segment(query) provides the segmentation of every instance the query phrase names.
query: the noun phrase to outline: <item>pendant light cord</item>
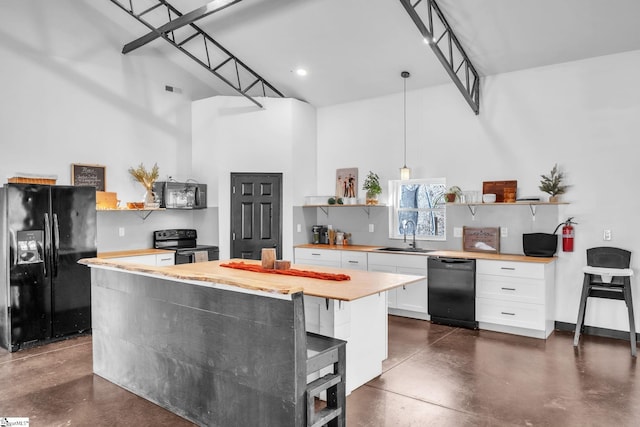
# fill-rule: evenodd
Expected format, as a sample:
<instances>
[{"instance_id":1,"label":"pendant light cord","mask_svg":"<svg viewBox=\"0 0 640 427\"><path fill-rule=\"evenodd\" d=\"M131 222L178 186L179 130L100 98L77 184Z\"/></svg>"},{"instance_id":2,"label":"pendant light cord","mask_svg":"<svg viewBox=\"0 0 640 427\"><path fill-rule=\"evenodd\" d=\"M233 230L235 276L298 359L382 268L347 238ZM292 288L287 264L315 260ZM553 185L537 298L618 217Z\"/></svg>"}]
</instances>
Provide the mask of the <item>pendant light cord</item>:
<instances>
[{"instance_id":1,"label":"pendant light cord","mask_svg":"<svg viewBox=\"0 0 640 427\"><path fill-rule=\"evenodd\" d=\"M402 80L404 80L404 166L402 167L406 168L406 77Z\"/></svg>"}]
</instances>

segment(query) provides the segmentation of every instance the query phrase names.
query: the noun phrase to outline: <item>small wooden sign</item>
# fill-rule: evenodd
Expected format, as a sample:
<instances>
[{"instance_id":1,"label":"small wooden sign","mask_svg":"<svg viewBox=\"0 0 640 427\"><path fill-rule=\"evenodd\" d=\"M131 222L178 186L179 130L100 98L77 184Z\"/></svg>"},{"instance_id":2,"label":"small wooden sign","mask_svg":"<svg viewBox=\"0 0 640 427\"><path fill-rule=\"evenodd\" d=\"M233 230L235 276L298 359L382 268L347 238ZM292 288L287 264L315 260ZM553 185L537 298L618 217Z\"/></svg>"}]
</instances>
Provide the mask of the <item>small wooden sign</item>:
<instances>
[{"instance_id":1,"label":"small wooden sign","mask_svg":"<svg viewBox=\"0 0 640 427\"><path fill-rule=\"evenodd\" d=\"M71 164L71 184L75 186L91 186L95 187L97 191L106 191L106 167L101 165L77 164Z\"/></svg>"},{"instance_id":2,"label":"small wooden sign","mask_svg":"<svg viewBox=\"0 0 640 427\"><path fill-rule=\"evenodd\" d=\"M466 251L492 253L499 253L500 237L500 231L499 227L463 227L463 250Z\"/></svg>"}]
</instances>

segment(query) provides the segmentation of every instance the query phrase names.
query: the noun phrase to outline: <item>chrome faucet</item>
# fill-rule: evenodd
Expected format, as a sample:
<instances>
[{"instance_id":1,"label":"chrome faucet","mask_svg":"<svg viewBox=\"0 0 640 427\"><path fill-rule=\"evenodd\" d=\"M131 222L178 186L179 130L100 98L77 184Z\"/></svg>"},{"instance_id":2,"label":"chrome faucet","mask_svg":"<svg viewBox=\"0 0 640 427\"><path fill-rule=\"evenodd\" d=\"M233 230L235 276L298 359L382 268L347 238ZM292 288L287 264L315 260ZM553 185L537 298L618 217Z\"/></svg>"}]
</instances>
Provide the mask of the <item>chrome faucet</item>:
<instances>
[{"instance_id":1,"label":"chrome faucet","mask_svg":"<svg viewBox=\"0 0 640 427\"><path fill-rule=\"evenodd\" d=\"M413 226L413 241L409 246L415 249L416 247L416 225L414 221L410 220L403 220L402 222L403 232L404 230L403 237L403 242L406 243L407 227L410 222Z\"/></svg>"}]
</instances>

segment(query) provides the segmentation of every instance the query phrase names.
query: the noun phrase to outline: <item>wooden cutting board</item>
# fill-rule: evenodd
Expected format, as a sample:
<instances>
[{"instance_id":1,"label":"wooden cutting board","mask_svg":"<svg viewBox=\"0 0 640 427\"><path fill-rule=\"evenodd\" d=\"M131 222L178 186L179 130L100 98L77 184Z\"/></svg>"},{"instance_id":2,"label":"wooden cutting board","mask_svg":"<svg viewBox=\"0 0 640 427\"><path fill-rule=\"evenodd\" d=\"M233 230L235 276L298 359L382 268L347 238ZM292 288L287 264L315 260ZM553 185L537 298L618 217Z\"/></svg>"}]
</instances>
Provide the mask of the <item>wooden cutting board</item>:
<instances>
[{"instance_id":1,"label":"wooden cutting board","mask_svg":"<svg viewBox=\"0 0 640 427\"><path fill-rule=\"evenodd\" d=\"M496 202L505 202L505 193L514 195L512 198L507 198L508 201L512 202L516 202L517 192L517 180L509 180L505 181L483 181L483 194L496 194Z\"/></svg>"}]
</instances>

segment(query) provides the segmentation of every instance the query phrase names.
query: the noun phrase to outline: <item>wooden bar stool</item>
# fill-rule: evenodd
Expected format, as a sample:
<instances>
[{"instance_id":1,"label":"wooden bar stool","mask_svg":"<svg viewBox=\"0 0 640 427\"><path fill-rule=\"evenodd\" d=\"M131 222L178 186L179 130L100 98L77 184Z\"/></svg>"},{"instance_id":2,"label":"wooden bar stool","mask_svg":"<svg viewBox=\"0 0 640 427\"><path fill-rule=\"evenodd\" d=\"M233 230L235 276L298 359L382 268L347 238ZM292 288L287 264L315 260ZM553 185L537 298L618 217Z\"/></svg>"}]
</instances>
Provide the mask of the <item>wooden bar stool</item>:
<instances>
[{"instance_id":1,"label":"wooden bar stool","mask_svg":"<svg viewBox=\"0 0 640 427\"><path fill-rule=\"evenodd\" d=\"M584 320L587 301L588 297L624 300L628 311L631 352L632 356L636 357L636 337L631 286L631 278L633 274L633 270L629 268L631 252L622 249L611 247L595 247L587 250L587 266L583 268L584 275L583 286L574 338L574 346L578 345L580 334L584 328Z\"/></svg>"}]
</instances>

